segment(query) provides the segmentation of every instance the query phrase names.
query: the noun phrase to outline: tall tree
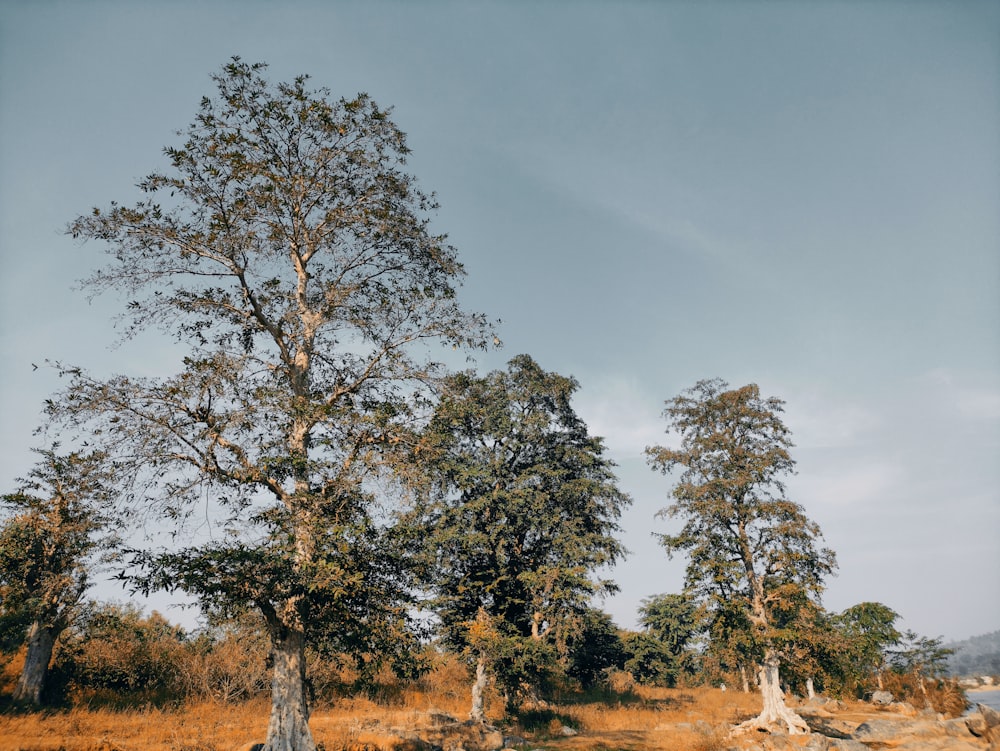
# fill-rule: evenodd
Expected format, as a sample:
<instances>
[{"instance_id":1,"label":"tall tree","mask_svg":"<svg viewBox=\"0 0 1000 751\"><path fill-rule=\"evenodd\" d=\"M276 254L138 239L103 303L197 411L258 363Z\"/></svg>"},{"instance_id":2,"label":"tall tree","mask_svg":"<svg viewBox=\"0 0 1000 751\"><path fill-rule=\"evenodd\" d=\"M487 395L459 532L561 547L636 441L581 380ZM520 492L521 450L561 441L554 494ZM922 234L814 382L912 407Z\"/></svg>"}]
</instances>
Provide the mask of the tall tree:
<instances>
[{"instance_id":1,"label":"tall tree","mask_svg":"<svg viewBox=\"0 0 1000 751\"><path fill-rule=\"evenodd\" d=\"M660 514L683 520L681 532L660 536L668 554L687 552L686 588L720 611L730 602L741 608L751 625L760 666L759 681L763 699L763 712L746 727L788 726L789 732L809 732L806 723L784 703L779 674L783 644L788 636L776 628L775 611L784 603L805 591L818 598L825 577L835 569L834 552L818 546L822 536L818 526L806 516L801 505L787 499L782 478L794 471L789 430L782 421L783 400L762 397L756 384L732 390L720 379L700 381L691 389L667 402L664 415L681 440L679 448L649 447L646 454L652 466L666 474L678 467L683 469L672 492L674 502Z\"/></svg>"},{"instance_id":2,"label":"tall tree","mask_svg":"<svg viewBox=\"0 0 1000 751\"><path fill-rule=\"evenodd\" d=\"M114 536L105 529L99 539L98 534L104 526L100 506L106 491L106 477L101 459L97 454L58 454L55 449L38 451L40 459L17 492L2 497L2 503L10 513L0 528L0 629L27 648L24 665L14 691L14 700L40 705L55 642L59 636L73 621L78 612L82 597L89 585L89 570L94 564L93 553L112 544Z\"/></svg>"},{"instance_id":3,"label":"tall tree","mask_svg":"<svg viewBox=\"0 0 1000 751\"><path fill-rule=\"evenodd\" d=\"M570 402L578 386L574 379L544 371L527 354L511 359L507 369L480 377L466 371L446 380L440 402L418 448L429 469L431 490L419 524L430 559L436 610L447 643L469 655L476 666L472 718L483 719L481 698L488 668L498 672L505 652L517 655L498 676L512 690L521 678L543 669L547 645L563 655L569 638L581 627L591 597L616 590L612 581L595 578L595 570L616 560L625 552L615 536L621 509L631 501L619 488L601 439L590 435ZM529 656L540 664L525 664Z\"/></svg>"},{"instance_id":4,"label":"tall tree","mask_svg":"<svg viewBox=\"0 0 1000 751\"><path fill-rule=\"evenodd\" d=\"M146 198L130 208L115 203L80 217L69 228L73 236L107 242L112 262L85 282L90 291L128 294L127 335L155 326L173 334L188 350L176 374L164 378L117 376L103 380L77 371L55 410L65 421L76 422L122 462L121 507L151 506L177 522L209 503L215 531L205 543L139 559L146 564L144 586L177 584L217 606L253 604L264 615L272 645L273 681L271 716L265 746L270 751L311 751L315 746L308 724L304 655L306 641L331 631L363 640L374 622L406 616L391 600L404 589L384 543L375 501L397 466L394 457L429 381L442 373L428 345L485 348L492 335L484 317L464 312L455 299L464 272L453 247L429 229L428 215L437 205L404 170L408 149L404 135L368 95L332 100L328 90L308 88L306 75L273 86L263 76L264 65L234 59L213 77L218 91L204 100L181 145L164 149L170 166L138 183Z\"/></svg>"}]
</instances>

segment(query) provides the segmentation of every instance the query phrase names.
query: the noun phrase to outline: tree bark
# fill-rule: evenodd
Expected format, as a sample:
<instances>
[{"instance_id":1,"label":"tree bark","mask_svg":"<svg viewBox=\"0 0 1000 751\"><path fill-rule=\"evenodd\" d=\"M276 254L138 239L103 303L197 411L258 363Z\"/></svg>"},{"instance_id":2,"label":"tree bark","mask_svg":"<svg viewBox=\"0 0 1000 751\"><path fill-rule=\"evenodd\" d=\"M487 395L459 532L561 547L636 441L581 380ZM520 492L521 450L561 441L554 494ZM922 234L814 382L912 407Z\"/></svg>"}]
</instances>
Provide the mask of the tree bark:
<instances>
[{"instance_id":1,"label":"tree bark","mask_svg":"<svg viewBox=\"0 0 1000 751\"><path fill-rule=\"evenodd\" d=\"M271 629L273 667L272 680L272 707L264 751L315 751L316 746L308 724L309 712L307 696L304 651L305 641L302 629L283 627Z\"/></svg>"},{"instance_id":2,"label":"tree bark","mask_svg":"<svg viewBox=\"0 0 1000 751\"><path fill-rule=\"evenodd\" d=\"M24 666L15 688L13 698L17 702L25 702L37 706L41 704L41 696L52 655L56 634L54 629L50 626L43 625L38 621L34 621L29 629L27 641L27 650Z\"/></svg>"},{"instance_id":3,"label":"tree bark","mask_svg":"<svg viewBox=\"0 0 1000 751\"><path fill-rule=\"evenodd\" d=\"M814 681L812 677L806 678L806 687L807 695L809 699L815 698L815 692Z\"/></svg>"},{"instance_id":4,"label":"tree bark","mask_svg":"<svg viewBox=\"0 0 1000 751\"><path fill-rule=\"evenodd\" d=\"M486 720L484 708L485 700L485 691L487 684L487 674L485 657L480 656L477 662L475 679L473 683L471 692L472 704L469 717L473 721L485 724Z\"/></svg>"},{"instance_id":5,"label":"tree bark","mask_svg":"<svg viewBox=\"0 0 1000 751\"><path fill-rule=\"evenodd\" d=\"M762 713L758 716L741 724L737 729L746 730L771 730L785 726L789 735L811 732L808 725L798 714L785 705L783 693L780 686L779 666L780 662L776 652L769 648L765 653L764 661L760 667L759 680L763 703Z\"/></svg>"}]
</instances>

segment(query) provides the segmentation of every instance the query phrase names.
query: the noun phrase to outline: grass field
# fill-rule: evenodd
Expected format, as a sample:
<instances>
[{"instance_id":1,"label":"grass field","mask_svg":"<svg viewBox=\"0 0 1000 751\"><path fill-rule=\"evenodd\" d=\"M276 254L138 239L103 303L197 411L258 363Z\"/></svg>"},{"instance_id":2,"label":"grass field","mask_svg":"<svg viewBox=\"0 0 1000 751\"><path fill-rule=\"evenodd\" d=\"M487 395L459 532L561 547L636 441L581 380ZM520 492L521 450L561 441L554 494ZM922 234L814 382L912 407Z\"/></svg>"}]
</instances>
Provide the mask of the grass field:
<instances>
[{"instance_id":1,"label":"grass field","mask_svg":"<svg viewBox=\"0 0 1000 751\"><path fill-rule=\"evenodd\" d=\"M760 709L757 696L711 689L639 689L622 702L581 701L549 706L511 718L495 715L490 718L507 735L523 737L531 748L603 751L610 749L705 751L722 747L723 725L751 716ZM170 708L147 708L123 710L77 708L44 712L0 715L0 751L237 751L265 737L269 704L261 700L238 705L207 703ZM389 703L363 699L344 699L316 709L310 722L315 738L327 751L373 749L394 750L407 748L401 737L406 731L420 733L434 715L446 714L461 718L468 712L467 701L451 691L411 690ZM576 735L564 736L564 727L576 731Z\"/></svg>"}]
</instances>

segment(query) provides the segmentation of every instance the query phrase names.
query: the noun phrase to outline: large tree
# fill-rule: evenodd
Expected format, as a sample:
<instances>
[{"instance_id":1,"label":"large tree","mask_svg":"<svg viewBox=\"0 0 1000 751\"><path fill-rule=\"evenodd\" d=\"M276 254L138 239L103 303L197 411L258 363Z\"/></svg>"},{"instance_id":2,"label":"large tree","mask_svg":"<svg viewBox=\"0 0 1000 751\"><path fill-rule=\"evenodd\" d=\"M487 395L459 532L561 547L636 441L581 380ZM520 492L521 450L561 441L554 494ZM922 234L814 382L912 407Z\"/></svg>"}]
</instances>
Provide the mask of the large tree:
<instances>
[{"instance_id":1,"label":"large tree","mask_svg":"<svg viewBox=\"0 0 1000 751\"><path fill-rule=\"evenodd\" d=\"M818 546L822 536L818 526L806 516L801 505L786 498L783 477L793 472L790 433L782 421L783 400L762 397L756 384L732 389L721 379L705 380L666 403L665 416L671 429L679 436L679 447L653 447L646 449L651 466L665 473L682 469L672 492L673 501L661 514L684 521L680 532L660 536L668 553L687 552L686 588L720 612L735 606L745 615L753 631L752 647L757 651L763 710L747 727L787 726L789 732L808 732L807 724L784 703L779 674L782 650L790 635L777 628L776 611L804 592L818 598L825 577L835 569L833 551Z\"/></svg>"},{"instance_id":2,"label":"large tree","mask_svg":"<svg viewBox=\"0 0 1000 751\"><path fill-rule=\"evenodd\" d=\"M73 422L119 460L121 508L150 507L177 523L194 513L211 519L212 535L182 548L142 557L142 587L177 584L218 609L253 604L265 618L272 646L273 691L266 747L270 751L312 750L303 652L309 638L365 640L381 626L397 626L407 613L394 598L405 590L384 537L378 494L388 492L399 448L429 383L442 372L429 345L482 349L493 337L483 317L465 312L456 302L456 287L464 273L454 248L428 227L434 202L404 169L408 146L389 114L365 94L334 100L326 89L310 89L305 75L273 86L263 76L263 66L234 59L213 77L218 91L204 99L181 144L164 149L170 166L138 183L145 198L130 208L116 203L77 218L70 226L72 236L106 242L112 261L84 283L94 294L108 290L127 297L127 336L153 326L174 335L187 351L175 374L160 378L122 375L102 379L77 370L55 409L64 421Z\"/></svg>"},{"instance_id":3,"label":"large tree","mask_svg":"<svg viewBox=\"0 0 1000 751\"><path fill-rule=\"evenodd\" d=\"M418 447L432 483L419 527L430 558L435 607L446 643L470 656L477 669L471 717L483 719L482 692L489 668L514 692L520 680L541 674L549 657L566 653L570 639L582 629L591 597L616 590L613 582L596 577L595 572L625 553L615 535L621 510L630 500L619 488L601 438L592 436L570 402L578 386L574 379L543 370L529 355L512 358L506 371L495 371L483 377L465 371L446 380L439 403Z\"/></svg>"},{"instance_id":4,"label":"large tree","mask_svg":"<svg viewBox=\"0 0 1000 751\"><path fill-rule=\"evenodd\" d=\"M79 611L82 597L89 585L89 575L97 551L109 548L115 538L105 527L101 507L107 484L106 468L98 454L60 453L53 449L38 451L39 461L17 491L2 497L2 504L9 513L0 527L0 630L10 644L27 645L24 665L14 692L14 700L40 705L55 642L62 632L72 624Z\"/></svg>"}]
</instances>

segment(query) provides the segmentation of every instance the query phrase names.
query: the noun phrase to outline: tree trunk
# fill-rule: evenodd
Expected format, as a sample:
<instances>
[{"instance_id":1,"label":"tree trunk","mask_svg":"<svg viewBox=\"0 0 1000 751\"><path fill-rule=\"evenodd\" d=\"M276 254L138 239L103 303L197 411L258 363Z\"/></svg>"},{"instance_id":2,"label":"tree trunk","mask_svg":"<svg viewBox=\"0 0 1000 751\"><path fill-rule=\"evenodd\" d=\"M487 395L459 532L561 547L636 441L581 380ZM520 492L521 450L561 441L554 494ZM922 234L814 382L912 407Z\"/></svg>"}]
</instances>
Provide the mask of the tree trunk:
<instances>
[{"instance_id":1,"label":"tree trunk","mask_svg":"<svg viewBox=\"0 0 1000 751\"><path fill-rule=\"evenodd\" d=\"M815 691L813 677L806 678L806 689L807 695L809 699L815 698Z\"/></svg>"},{"instance_id":2,"label":"tree trunk","mask_svg":"<svg viewBox=\"0 0 1000 751\"><path fill-rule=\"evenodd\" d=\"M38 706L41 702L41 696L51 659L56 634L51 626L45 626L35 620L29 629L27 641L27 651L23 668L13 695L14 701L28 703Z\"/></svg>"},{"instance_id":3,"label":"tree trunk","mask_svg":"<svg viewBox=\"0 0 1000 751\"><path fill-rule=\"evenodd\" d=\"M739 666L739 670L741 678L742 688L743 693L749 693L750 691L749 681L746 667L742 662Z\"/></svg>"},{"instance_id":4,"label":"tree trunk","mask_svg":"<svg viewBox=\"0 0 1000 751\"><path fill-rule=\"evenodd\" d=\"M784 703L784 695L780 687L779 659L774 650L768 649L760 669L759 680L763 703L763 709L759 716L741 724L737 729L746 730L770 730L785 726L790 735L810 732L809 727L804 720Z\"/></svg>"},{"instance_id":5,"label":"tree trunk","mask_svg":"<svg viewBox=\"0 0 1000 751\"><path fill-rule=\"evenodd\" d=\"M485 724L486 720L484 709L485 695L485 691L487 684L487 679L486 662L484 656L479 656L476 668L476 677L473 683L471 692L472 700L472 705L469 717L473 721Z\"/></svg>"},{"instance_id":6,"label":"tree trunk","mask_svg":"<svg viewBox=\"0 0 1000 751\"><path fill-rule=\"evenodd\" d=\"M264 751L315 751L316 746L308 724L309 712L306 688L304 649L304 634L300 628L283 627L271 629L273 667L272 682L272 707Z\"/></svg>"}]
</instances>

